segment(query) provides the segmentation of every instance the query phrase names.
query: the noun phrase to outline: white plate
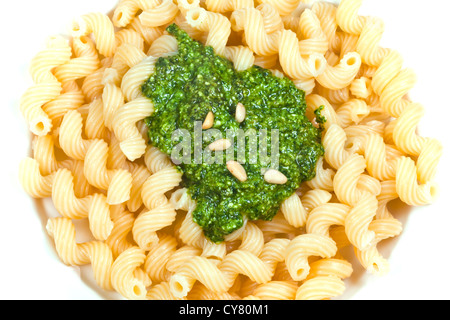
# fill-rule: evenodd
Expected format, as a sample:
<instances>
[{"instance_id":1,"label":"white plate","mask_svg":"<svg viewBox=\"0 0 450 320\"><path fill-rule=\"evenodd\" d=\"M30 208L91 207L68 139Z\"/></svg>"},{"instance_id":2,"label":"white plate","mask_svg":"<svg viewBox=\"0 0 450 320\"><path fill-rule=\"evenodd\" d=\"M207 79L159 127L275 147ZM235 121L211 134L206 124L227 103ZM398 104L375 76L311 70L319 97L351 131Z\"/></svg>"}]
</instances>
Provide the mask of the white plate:
<instances>
[{"instance_id":1,"label":"white plate","mask_svg":"<svg viewBox=\"0 0 450 320\"><path fill-rule=\"evenodd\" d=\"M31 83L27 68L32 57L42 48L47 36L60 33L65 34L72 19L82 14L95 11L108 12L116 4L106 0L79 0L75 1L42 0L38 1L10 1L0 20L0 28L2 37L0 85L3 115L0 127L2 140L1 177L2 217L0 221L0 257L0 299L115 299L118 295L102 292L90 280L89 271L79 273L77 269L65 266L59 260L45 231L45 219L39 206L23 192L17 180L17 169L19 161L29 153L29 136L28 129L18 110L19 97ZM342 299L450 299L450 291L446 288L450 282L450 256L448 252L449 239L447 234L450 223L450 212L447 202L450 188L449 153L450 146L449 129L450 108L449 99L450 88L449 83L450 68L448 64L450 20L448 16L450 2L439 0L420 1L416 0L366 0L359 14L377 16L384 19L387 28L381 45L399 50L404 56L406 66L411 67L416 71L419 81L411 93L412 99L426 105L426 114L419 127L421 135L441 138L445 148L437 179L441 187L441 196L433 205L411 209L409 213L401 212L397 216L404 224L404 233L382 247L382 253L390 259L391 273L381 278L359 272L357 265L355 276L346 281L347 290Z\"/></svg>"}]
</instances>

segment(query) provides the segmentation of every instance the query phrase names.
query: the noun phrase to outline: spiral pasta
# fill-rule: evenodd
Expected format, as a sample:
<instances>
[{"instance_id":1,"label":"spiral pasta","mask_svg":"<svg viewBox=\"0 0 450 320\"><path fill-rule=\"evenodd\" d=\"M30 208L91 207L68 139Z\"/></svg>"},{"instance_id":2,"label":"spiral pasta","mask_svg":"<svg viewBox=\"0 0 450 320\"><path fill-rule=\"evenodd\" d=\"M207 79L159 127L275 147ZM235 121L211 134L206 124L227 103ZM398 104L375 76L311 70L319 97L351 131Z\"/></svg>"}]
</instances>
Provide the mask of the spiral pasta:
<instances>
[{"instance_id":1,"label":"spiral pasta","mask_svg":"<svg viewBox=\"0 0 450 320\"><path fill-rule=\"evenodd\" d=\"M35 198L45 198L50 196L52 188L54 176L54 173L46 175L42 175L40 171L39 164L35 159L31 158L25 158L20 162L19 167L19 180L26 193Z\"/></svg>"},{"instance_id":2,"label":"spiral pasta","mask_svg":"<svg viewBox=\"0 0 450 320\"><path fill-rule=\"evenodd\" d=\"M337 277L333 276L320 276L313 278L306 281L300 286L296 293L295 300L320 300L329 299L341 295L345 289L345 285L343 281Z\"/></svg>"},{"instance_id":3,"label":"spiral pasta","mask_svg":"<svg viewBox=\"0 0 450 320\"><path fill-rule=\"evenodd\" d=\"M53 122L57 123L65 113L71 110L74 110L80 107L84 104L86 99L82 90L75 80L61 83L62 89L61 93L59 96L43 105L42 109L49 117Z\"/></svg>"},{"instance_id":4,"label":"spiral pasta","mask_svg":"<svg viewBox=\"0 0 450 320\"><path fill-rule=\"evenodd\" d=\"M113 257L110 249L104 242L98 241L92 241L79 244L75 239L75 228L71 220L67 218L56 218L52 219L49 219L46 226L47 231L54 240L59 257L68 265L82 265L90 263L93 267L95 279L99 286L106 290L112 290L111 273L112 273Z\"/></svg>"},{"instance_id":5,"label":"spiral pasta","mask_svg":"<svg viewBox=\"0 0 450 320\"><path fill-rule=\"evenodd\" d=\"M141 248L151 249L154 244L158 243L158 238L156 231L168 226L174 221L176 214L175 210L164 194L177 186L181 181L181 174L174 166L161 170L151 175L144 184L141 191L144 204L148 211L144 211L137 217L133 227L133 235L135 240Z\"/></svg>"},{"instance_id":6,"label":"spiral pasta","mask_svg":"<svg viewBox=\"0 0 450 320\"><path fill-rule=\"evenodd\" d=\"M287 281L272 281L262 284L255 288L252 295L242 298L245 300L294 300L295 295L298 288L297 284L295 282Z\"/></svg>"},{"instance_id":7,"label":"spiral pasta","mask_svg":"<svg viewBox=\"0 0 450 320\"><path fill-rule=\"evenodd\" d=\"M241 8L254 7L254 1L252 0L217 0L219 1L211 0L206 0L205 3L206 7L208 11L224 13L227 12L232 12Z\"/></svg>"},{"instance_id":8,"label":"spiral pasta","mask_svg":"<svg viewBox=\"0 0 450 320\"><path fill-rule=\"evenodd\" d=\"M113 228L105 242L111 249L114 257L115 258L121 254L121 253L130 248L133 247L133 243L129 241L129 236L128 236L131 232L133 224L135 219L134 214L129 212L120 210L121 211L118 216L114 216L113 212L111 212L111 218L113 222Z\"/></svg>"},{"instance_id":9,"label":"spiral pasta","mask_svg":"<svg viewBox=\"0 0 450 320\"><path fill-rule=\"evenodd\" d=\"M238 31L245 30L245 38L246 42L252 51L253 51L258 55L267 56L275 54L278 52L278 39L280 35L280 31L276 31L268 34L265 29L263 17L260 11L252 7L244 8L234 11L230 19L233 30Z\"/></svg>"},{"instance_id":10,"label":"spiral pasta","mask_svg":"<svg viewBox=\"0 0 450 320\"><path fill-rule=\"evenodd\" d=\"M114 53L116 48L116 44L114 27L109 17L104 14L100 13L91 13L82 16L78 19L74 19L72 27L72 32L74 37L78 37L85 36L91 34L95 37L95 43L99 53L107 57L111 57Z\"/></svg>"},{"instance_id":11,"label":"spiral pasta","mask_svg":"<svg viewBox=\"0 0 450 320\"><path fill-rule=\"evenodd\" d=\"M120 143L120 147L122 151L127 157L131 161L141 157L145 153L146 147L146 142L136 126L137 122L146 118L154 112L153 105L147 98L137 98L122 106L114 115L113 126L115 134Z\"/></svg>"},{"instance_id":12,"label":"spiral pasta","mask_svg":"<svg viewBox=\"0 0 450 320\"><path fill-rule=\"evenodd\" d=\"M318 234L304 234L295 238L291 241L286 249L285 258L287 267L292 278L297 281L304 280L308 275L310 267L307 259L311 256L319 256L323 258L330 258L335 255L337 249L336 245L332 239Z\"/></svg>"},{"instance_id":13,"label":"spiral pasta","mask_svg":"<svg viewBox=\"0 0 450 320\"><path fill-rule=\"evenodd\" d=\"M140 22L141 20L142 25L149 27L158 27L166 24L173 20L178 13L178 6L171 0L161 0L160 3L156 6L143 11L139 16Z\"/></svg>"},{"instance_id":14,"label":"spiral pasta","mask_svg":"<svg viewBox=\"0 0 450 320\"><path fill-rule=\"evenodd\" d=\"M73 44L74 58L70 59L68 62L57 67L54 71L55 76L60 82L64 82L71 81L83 78L97 70L100 64L98 53L92 40L86 36L82 36L73 40Z\"/></svg>"},{"instance_id":15,"label":"spiral pasta","mask_svg":"<svg viewBox=\"0 0 450 320\"><path fill-rule=\"evenodd\" d=\"M111 267L111 283L114 289L128 299L139 300L145 299L147 293L146 288L151 282L146 275L142 279L140 266L144 263L145 258L145 254L144 250L133 246L120 254L113 263Z\"/></svg>"},{"instance_id":16,"label":"spiral pasta","mask_svg":"<svg viewBox=\"0 0 450 320\"><path fill-rule=\"evenodd\" d=\"M98 193L82 198L76 197L74 190L73 175L68 169L61 169L56 172L52 186L52 199L55 207L62 216L72 219L80 219L89 218L90 229L94 237L98 240L106 240L113 228L113 223L110 216L110 209L105 196Z\"/></svg>"},{"instance_id":17,"label":"spiral pasta","mask_svg":"<svg viewBox=\"0 0 450 320\"><path fill-rule=\"evenodd\" d=\"M110 204L119 204L129 200L132 182L132 177L130 172L124 169L111 169L107 168L108 145L105 141L96 139L89 146L84 161L84 174L89 183L94 186L101 189L108 190L107 201Z\"/></svg>"},{"instance_id":18,"label":"spiral pasta","mask_svg":"<svg viewBox=\"0 0 450 320\"><path fill-rule=\"evenodd\" d=\"M48 39L46 48L35 56L31 64L30 71L34 84L22 96L20 102L20 110L30 127L31 132L37 135L46 135L52 129L52 124L48 115L43 111L42 106L46 103L58 97L62 90L62 85L51 71L55 67L65 64L71 58L71 49L65 39L61 37L52 37Z\"/></svg>"}]
</instances>

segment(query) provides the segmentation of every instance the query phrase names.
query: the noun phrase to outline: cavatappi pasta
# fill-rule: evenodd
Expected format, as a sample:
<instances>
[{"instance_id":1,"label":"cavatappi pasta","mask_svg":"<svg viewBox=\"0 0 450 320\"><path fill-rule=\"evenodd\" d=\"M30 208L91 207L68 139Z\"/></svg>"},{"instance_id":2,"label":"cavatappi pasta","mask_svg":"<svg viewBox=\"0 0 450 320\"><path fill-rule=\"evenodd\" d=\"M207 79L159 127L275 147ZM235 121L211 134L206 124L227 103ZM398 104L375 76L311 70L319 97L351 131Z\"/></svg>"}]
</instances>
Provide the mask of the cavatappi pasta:
<instances>
[{"instance_id":1,"label":"cavatappi pasta","mask_svg":"<svg viewBox=\"0 0 450 320\"><path fill-rule=\"evenodd\" d=\"M128 299L330 299L342 294L354 268L341 251L352 247L355 261L370 273L383 274L389 271L389 264L376 247L381 241L401 234L402 224L388 208L389 202L397 199L411 206L427 205L433 202L437 192L434 180L443 146L436 139L418 136L416 129L425 111L423 106L406 98L416 81L414 71L404 67L400 52L379 46L384 30L383 22L376 18L358 15L363 0L342 0L339 5L304 0L121 0L110 17L101 13L86 14L73 21L70 37L53 36L31 62L30 71L34 85L27 90L20 101L20 109L33 135L33 155L20 162L19 179L25 191L34 198L51 198L60 217L48 219L46 228L62 261L71 266L91 264L97 284L103 289L116 291ZM180 186L181 176L167 156L148 143L143 120L153 113L153 103L142 95L140 87L153 71L157 58L178 52L177 41L163 30L174 21L192 37L214 48L217 53L231 60L237 70L244 70L255 64L292 79L297 87L306 92L307 115L314 124L314 111L320 107L326 120L323 135L324 155L317 163L316 176L284 201L273 221L249 221L219 244L210 242L191 218L196 204ZM87 219L92 241L76 242L75 219Z\"/></svg>"}]
</instances>

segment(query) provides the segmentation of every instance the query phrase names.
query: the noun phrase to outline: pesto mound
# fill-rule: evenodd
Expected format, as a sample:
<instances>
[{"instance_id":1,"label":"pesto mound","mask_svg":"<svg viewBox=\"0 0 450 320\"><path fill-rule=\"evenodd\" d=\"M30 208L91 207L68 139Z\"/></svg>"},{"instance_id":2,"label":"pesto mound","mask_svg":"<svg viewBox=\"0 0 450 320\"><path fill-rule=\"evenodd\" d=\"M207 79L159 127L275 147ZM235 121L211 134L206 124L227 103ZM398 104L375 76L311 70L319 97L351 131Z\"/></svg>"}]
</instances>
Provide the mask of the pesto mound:
<instances>
[{"instance_id":1,"label":"pesto mound","mask_svg":"<svg viewBox=\"0 0 450 320\"><path fill-rule=\"evenodd\" d=\"M224 237L242 226L244 217L250 220L271 220L277 212L282 202L291 195L302 183L314 177L316 162L324 152L321 143L321 130L314 127L305 115L306 107L304 92L296 88L291 80L274 76L271 71L255 66L239 72L234 69L232 62L214 53L214 49L192 39L176 25L172 24L166 30L178 40L178 54L157 59L154 74L142 85L142 92L154 103L155 111L146 121L150 143L171 157L183 138L173 139L172 134L181 128L193 138L188 142L192 149L192 161L184 161L176 166L183 174L183 185L198 205L193 213L193 220L203 228L205 236L214 242L222 242ZM213 164L194 160L196 149L204 156L209 151L208 146L212 141L206 138L205 130L199 132L205 134L198 140L198 123L202 123L210 111L215 115L212 128L233 142L231 147L217 156ZM245 161L242 165L247 173L247 180L241 182L227 170L226 162L231 153L237 159L240 151L237 141L242 132L246 133L245 140ZM263 172L275 164L266 161L277 156L277 170L287 177L286 184L273 184L265 182ZM251 132L256 132L259 139L267 141L267 158L252 148ZM245 106L246 113L245 120L239 123L234 117L238 102ZM278 142L277 155L272 148L275 131ZM260 134L265 131L267 136Z\"/></svg>"}]
</instances>

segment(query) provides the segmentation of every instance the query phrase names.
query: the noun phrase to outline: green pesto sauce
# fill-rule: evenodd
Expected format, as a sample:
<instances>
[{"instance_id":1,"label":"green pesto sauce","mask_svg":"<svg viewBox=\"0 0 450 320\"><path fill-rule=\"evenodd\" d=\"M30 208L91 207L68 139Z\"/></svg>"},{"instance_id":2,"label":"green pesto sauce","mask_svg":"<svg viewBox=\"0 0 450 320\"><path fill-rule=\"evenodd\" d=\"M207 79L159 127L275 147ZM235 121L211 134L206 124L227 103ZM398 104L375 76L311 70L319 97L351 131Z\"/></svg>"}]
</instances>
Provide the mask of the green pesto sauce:
<instances>
[{"instance_id":1,"label":"green pesto sauce","mask_svg":"<svg viewBox=\"0 0 450 320\"><path fill-rule=\"evenodd\" d=\"M277 169L289 179L285 185L270 184L265 182L261 169L268 169L267 163L262 163L258 152L256 162L250 163L249 158L255 155L246 144L246 161L243 165L249 178L245 182L241 182L230 173L226 166L226 152L223 152L223 163L196 164L194 160L187 164L181 163L177 167L183 174L183 186L187 188L192 198L196 200L197 206L193 213L193 220L203 228L205 236L215 242L223 242L224 236L242 227L244 215L250 220L271 220L277 212L283 200L292 195L302 182L312 179L315 174L315 164L324 151L320 141L321 130L314 127L305 115L306 106L304 92L296 88L291 80L274 76L271 71L255 66L239 72L234 69L232 62L214 53L214 49L192 39L176 25L172 24L166 30L177 39L179 52L175 55L158 59L154 72L141 88L144 95L151 99L155 108L155 113L146 120L150 143L170 156L174 148L181 140L172 139L172 133L178 129L186 129L194 136L195 121L203 122L207 114L212 111L215 117L213 128L220 130L225 138L226 132L235 134L240 128L245 132L250 129L268 129L268 156L272 155L270 140L272 129L278 129L279 145L279 165ZM246 118L241 124L235 120L235 108L240 101L246 107ZM204 151L212 141L205 139L192 139L192 148L201 147ZM237 144L235 140L232 149L237 155Z\"/></svg>"}]
</instances>

